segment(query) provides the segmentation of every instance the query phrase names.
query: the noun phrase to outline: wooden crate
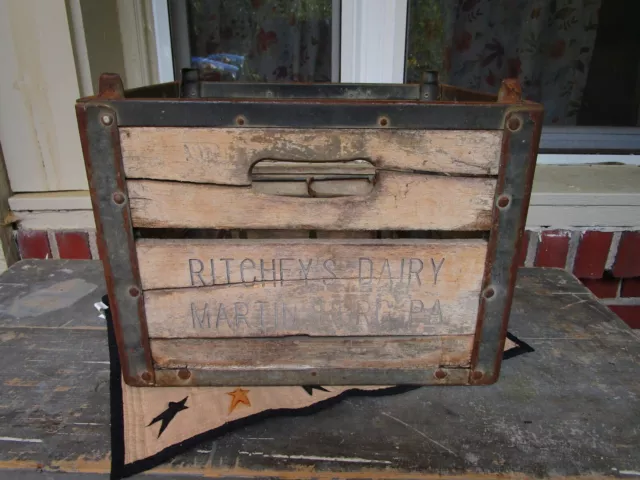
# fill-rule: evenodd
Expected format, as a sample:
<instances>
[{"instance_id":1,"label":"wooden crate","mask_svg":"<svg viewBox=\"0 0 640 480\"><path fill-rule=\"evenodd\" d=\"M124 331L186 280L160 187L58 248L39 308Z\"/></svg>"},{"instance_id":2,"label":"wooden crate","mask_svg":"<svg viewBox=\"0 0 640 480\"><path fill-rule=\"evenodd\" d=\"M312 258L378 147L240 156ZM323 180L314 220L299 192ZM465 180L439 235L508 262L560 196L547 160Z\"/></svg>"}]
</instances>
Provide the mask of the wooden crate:
<instances>
[{"instance_id":1,"label":"wooden crate","mask_svg":"<svg viewBox=\"0 0 640 480\"><path fill-rule=\"evenodd\" d=\"M78 100L77 113L110 302L125 382L140 386L215 385L488 384L498 377L517 266L517 258L527 211L542 119L542 106L521 100L516 82L506 81L496 97L441 85L271 85L201 82L188 73L181 82L124 91L118 76L102 75L99 96Z\"/></svg>"}]
</instances>

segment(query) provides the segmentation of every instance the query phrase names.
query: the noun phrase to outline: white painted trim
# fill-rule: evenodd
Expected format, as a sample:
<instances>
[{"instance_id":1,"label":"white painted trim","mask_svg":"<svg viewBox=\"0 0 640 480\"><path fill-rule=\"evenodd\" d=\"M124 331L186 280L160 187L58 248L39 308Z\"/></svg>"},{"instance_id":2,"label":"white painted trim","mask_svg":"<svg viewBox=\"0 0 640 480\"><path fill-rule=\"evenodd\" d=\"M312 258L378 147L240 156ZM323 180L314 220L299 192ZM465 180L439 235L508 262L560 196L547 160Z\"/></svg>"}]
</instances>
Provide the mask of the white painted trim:
<instances>
[{"instance_id":1,"label":"white painted trim","mask_svg":"<svg viewBox=\"0 0 640 480\"><path fill-rule=\"evenodd\" d=\"M87 185L73 104L80 95L66 4L62 1L21 0L17 1L0 1L0 140L11 185L13 191L40 191L86 189Z\"/></svg>"},{"instance_id":2,"label":"white painted trim","mask_svg":"<svg viewBox=\"0 0 640 480\"><path fill-rule=\"evenodd\" d=\"M117 0L117 6L123 51L124 62L125 66L126 88L133 88L151 84L153 76L151 71L150 56L147 37L148 37L144 1Z\"/></svg>"},{"instance_id":3,"label":"white painted trim","mask_svg":"<svg viewBox=\"0 0 640 480\"><path fill-rule=\"evenodd\" d=\"M640 225L640 171L638 167L622 165L571 165L563 166L542 164L537 167L533 185L527 225L528 228L580 228L584 227L607 228L628 228Z\"/></svg>"},{"instance_id":4,"label":"white painted trim","mask_svg":"<svg viewBox=\"0 0 640 480\"><path fill-rule=\"evenodd\" d=\"M404 79L404 69L407 23L407 0L398 0L391 2L387 0L342 0L340 78L341 82L390 83L402 83Z\"/></svg>"},{"instance_id":5,"label":"white painted trim","mask_svg":"<svg viewBox=\"0 0 640 480\"><path fill-rule=\"evenodd\" d=\"M49 230L45 233L47 233L48 240L51 253L51 258L55 259L59 259L60 255L57 241L54 230Z\"/></svg>"},{"instance_id":6,"label":"white painted trim","mask_svg":"<svg viewBox=\"0 0 640 480\"><path fill-rule=\"evenodd\" d=\"M23 229L42 230L91 230L95 229L95 224L92 210L78 210L76 211L56 211L48 212L44 211L32 212L16 212L15 214L19 223L19 227Z\"/></svg>"},{"instance_id":7,"label":"white painted trim","mask_svg":"<svg viewBox=\"0 0 640 480\"><path fill-rule=\"evenodd\" d=\"M622 194L609 191L605 191L595 194L578 194L566 193L544 192L537 192L534 190L531 197L531 205L540 206L578 206L582 207L595 206L640 206L640 193L632 193Z\"/></svg>"},{"instance_id":8,"label":"white painted trim","mask_svg":"<svg viewBox=\"0 0 640 480\"><path fill-rule=\"evenodd\" d=\"M80 91L82 97L94 95L88 52L84 30L84 25L81 8L80 0L67 0L67 6L70 26L71 40L72 40L75 63Z\"/></svg>"},{"instance_id":9,"label":"white painted trim","mask_svg":"<svg viewBox=\"0 0 640 480\"><path fill-rule=\"evenodd\" d=\"M622 232L617 231L614 232L609 252L605 265L605 270L611 271L613 268L615 260L619 246L620 240L622 236Z\"/></svg>"},{"instance_id":10,"label":"white painted trim","mask_svg":"<svg viewBox=\"0 0 640 480\"><path fill-rule=\"evenodd\" d=\"M590 164L613 163L618 163L630 165L640 165L640 155L622 154L539 154L537 160L538 165L575 165Z\"/></svg>"},{"instance_id":11,"label":"white painted trim","mask_svg":"<svg viewBox=\"0 0 640 480\"><path fill-rule=\"evenodd\" d=\"M173 56L172 52L169 17L168 0L151 0L151 14L153 21L153 40L150 46L155 53L155 63L157 75L156 83L161 83L174 81Z\"/></svg>"},{"instance_id":12,"label":"white painted trim","mask_svg":"<svg viewBox=\"0 0 640 480\"><path fill-rule=\"evenodd\" d=\"M591 227L597 229L606 227L611 228L640 229L640 209L636 206L631 207L613 206L549 206L531 205L528 212L526 228L561 228L566 229Z\"/></svg>"},{"instance_id":13,"label":"white painted trim","mask_svg":"<svg viewBox=\"0 0 640 480\"><path fill-rule=\"evenodd\" d=\"M528 246L524 266L529 267L534 266L538 248L540 241L540 234L536 232L530 232L529 237Z\"/></svg>"},{"instance_id":14,"label":"white painted trim","mask_svg":"<svg viewBox=\"0 0 640 480\"><path fill-rule=\"evenodd\" d=\"M69 191L66 192L28 193L16 194L9 198L9 207L13 212L36 211L82 210L91 210L91 199L88 191Z\"/></svg>"},{"instance_id":15,"label":"white painted trim","mask_svg":"<svg viewBox=\"0 0 640 480\"><path fill-rule=\"evenodd\" d=\"M126 77L126 88L133 88L158 83L174 81L167 0L117 0L121 36L123 48Z\"/></svg>"},{"instance_id":16,"label":"white painted trim","mask_svg":"<svg viewBox=\"0 0 640 480\"><path fill-rule=\"evenodd\" d=\"M342 0L332 0L331 21L331 79L332 83L340 83L341 33L342 11Z\"/></svg>"},{"instance_id":17,"label":"white painted trim","mask_svg":"<svg viewBox=\"0 0 640 480\"><path fill-rule=\"evenodd\" d=\"M88 233L89 241L89 245L92 259L99 259L99 253L97 245L97 241L96 230L89 230Z\"/></svg>"}]
</instances>

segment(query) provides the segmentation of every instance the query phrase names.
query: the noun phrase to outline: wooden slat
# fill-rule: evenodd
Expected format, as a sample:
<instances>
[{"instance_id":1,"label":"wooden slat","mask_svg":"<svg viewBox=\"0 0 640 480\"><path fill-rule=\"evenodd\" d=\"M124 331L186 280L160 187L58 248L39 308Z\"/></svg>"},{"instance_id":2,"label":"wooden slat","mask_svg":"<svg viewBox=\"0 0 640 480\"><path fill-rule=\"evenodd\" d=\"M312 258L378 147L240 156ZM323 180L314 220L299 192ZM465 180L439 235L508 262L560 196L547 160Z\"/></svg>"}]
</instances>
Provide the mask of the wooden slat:
<instances>
[{"instance_id":1,"label":"wooden slat","mask_svg":"<svg viewBox=\"0 0 640 480\"><path fill-rule=\"evenodd\" d=\"M477 175L496 175L498 171L502 131L472 131L369 129L320 129L306 130L267 128L173 128L139 127L121 129L121 142L125 172L128 178L173 180L226 185L249 185L251 181L249 175L250 167L259 160L268 159L311 161L347 160L358 158L369 159L377 168Z\"/></svg>"},{"instance_id":2,"label":"wooden slat","mask_svg":"<svg viewBox=\"0 0 640 480\"><path fill-rule=\"evenodd\" d=\"M264 160L254 165L251 172L251 177L253 181L266 179L269 180L286 177L307 177L311 176L316 179L331 176L341 175L342 176L370 176L376 173L373 164L365 160L355 160L347 162L295 162Z\"/></svg>"},{"instance_id":3,"label":"wooden slat","mask_svg":"<svg viewBox=\"0 0 640 480\"><path fill-rule=\"evenodd\" d=\"M151 340L152 357L158 368L188 368L207 369L252 368L262 370L277 369L332 368L387 368L420 369L436 366L449 367L465 367L469 365L473 341L473 335L428 337L398 337L376 338L369 337L319 338L292 337L281 339L219 339L215 341L198 339Z\"/></svg>"},{"instance_id":4,"label":"wooden slat","mask_svg":"<svg viewBox=\"0 0 640 480\"><path fill-rule=\"evenodd\" d=\"M340 335L418 335L469 334L474 333L487 244L484 240L345 240L274 240L270 241L230 240L138 240L137 249L150 338L166 338L307 335L321 336Z\"/></svg>"},{"instance_id":5,"label":"wooden slat","mask_svg":"<svg viewBox=\"0 0 640 480\"><path fill-rule=\"evenodd\" d=\"M380 229L413 230L490 230L493 197L496 183L496 179L450 177L392 172L381 172L377 183L369 195L328 198L300 198L256 193L249 187L236 187L142 180L127 181L134 227L169 228L321 229L326 230L376 230Z\"/></svg>"}]
</instances>

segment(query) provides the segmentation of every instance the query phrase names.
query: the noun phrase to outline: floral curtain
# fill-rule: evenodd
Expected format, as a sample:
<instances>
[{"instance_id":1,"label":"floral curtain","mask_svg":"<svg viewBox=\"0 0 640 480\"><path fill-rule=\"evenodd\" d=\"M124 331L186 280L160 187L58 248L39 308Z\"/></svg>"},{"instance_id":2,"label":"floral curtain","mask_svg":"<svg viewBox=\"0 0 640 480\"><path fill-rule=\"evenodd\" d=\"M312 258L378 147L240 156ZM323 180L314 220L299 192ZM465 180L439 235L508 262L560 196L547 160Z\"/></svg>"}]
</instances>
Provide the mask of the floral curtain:
<instances>
[{"instance_id":1,"label":"floral curtain","mask_svg":"<svg viewBox=\"0 0 640 480\"><path fill-rule=\"evenodd\" d=\"M328 82L331 78L331 0L191 0L189 4L190 28L193 66L198 67L205 72L217 72L224 76L247 81L287 81Z\"/></svg>"},{"instance_id":2,"label":"floral curtain","mask_svg":"<svg viewBox=\"0 0 640 480\"><path fill-rule=\"evenodd\" d=\"M547 123L575 125L587 77L597 31L601 0L415 0L411 2L407 69L408 81L418 81L420 69L435 69L440 71L442 81L458 86L496 93L502 78L519 77L526 98L544 103Z\"/></svg>"}]
</instances>

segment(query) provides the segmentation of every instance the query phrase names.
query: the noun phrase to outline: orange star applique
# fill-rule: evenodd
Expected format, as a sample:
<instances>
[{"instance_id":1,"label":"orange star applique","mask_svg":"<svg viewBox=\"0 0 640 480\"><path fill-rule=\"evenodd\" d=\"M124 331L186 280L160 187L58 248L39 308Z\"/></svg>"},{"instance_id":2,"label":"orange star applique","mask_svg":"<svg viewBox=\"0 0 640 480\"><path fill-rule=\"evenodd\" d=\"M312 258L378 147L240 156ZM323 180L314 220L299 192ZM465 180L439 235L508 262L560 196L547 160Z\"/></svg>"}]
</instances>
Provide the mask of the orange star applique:
<instances>
[{"instance_id":1,"label":"orange star applique","mask_svg":"<svg viewBox=\"0 0 640 480\"><path fill-rule=\"evenodd\" d=\"M237 389L231 392L227 392L227 396L228 395L232 397L228 413L230 413L241 403L251 407L251 404L246 394L249 393L249 390L245 390L241 388L237 388Z\"/></svg>"}]
</instances>

